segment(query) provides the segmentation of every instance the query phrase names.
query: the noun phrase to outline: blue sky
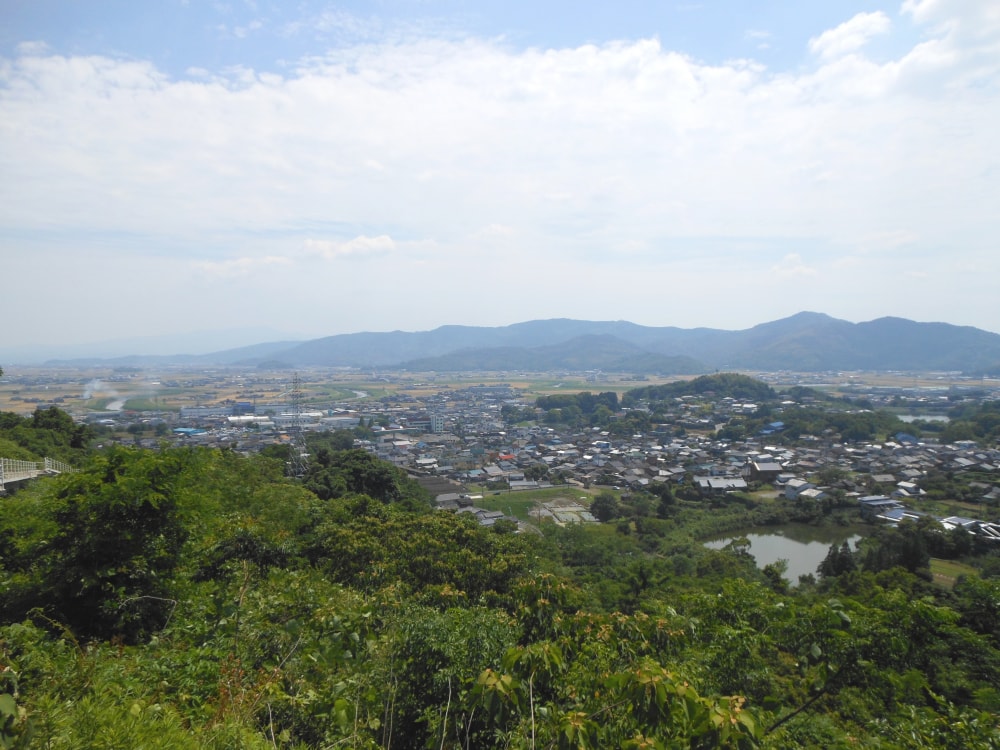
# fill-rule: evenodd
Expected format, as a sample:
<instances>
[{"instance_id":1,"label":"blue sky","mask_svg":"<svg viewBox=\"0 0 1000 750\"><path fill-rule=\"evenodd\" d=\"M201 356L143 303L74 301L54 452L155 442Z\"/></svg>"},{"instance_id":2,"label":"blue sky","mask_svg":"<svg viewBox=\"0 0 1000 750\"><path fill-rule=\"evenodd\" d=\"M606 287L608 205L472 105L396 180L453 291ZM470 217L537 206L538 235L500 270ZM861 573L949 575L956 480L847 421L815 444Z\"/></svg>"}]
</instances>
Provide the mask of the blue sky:
<instances>
[{"instance_id":1,"label":"blue sky","mask_svg":"<svg viewBox=\"0 0 1000 750\"><path fill-rule=\"evenodd\" d=\"M16 54L18 44L29 39L43 40L64 53L125 55L149 60L172 75L183 76L190 67L217 69L238 64L278 72L302 57L324 52L330 46L385 38L418 38L426 35L502 39L513 48L555 48L657 37L666 48L678 50L705 62L718 63L738 57L751 57L779 69L799 67L803 61L803 42L861 12L885 11L897 17L900 9L873 2L833 2L827 3L706 1L658 2L623 0L615 3L560 0L540 3L415 0L340 3L314 2L205 2L172 0L80 2L61 0L7 0L3 38L7 54ZM908 22L896 33L905 39L913 30Z\"/></svg>"},{"instance_id":2,"label":"blue sky","mask_svg":"<svg viewBox=\"0 0 1000 750\"><path fill-rule=\"evenodd\" d=\"M473 2L424 0L371 2L88 2L8 0L0 4L0 261L5 270L0 316L32 322L0 332L0 351L21 352L40 339L55 347L116 339L242 329L233 346L265 334L310 337L362 330L423 330L446 324L500 325L536 318L628 319L641 324L742 328L809 309L856 321L892 315L1000 330L995 279L1000 278L1000 145L1000 5L984 0L906 0L902 2Z\"/></svg>"},{"instance_id":3,"label":"blue sky","mask_svg":"<svg viewBox=\"0 0 1000 750\"><path fill-rule=\"evenodd\" d=\"M230 66L246 66L258 71L284 72L302 58L326 52L329 48L388 39L400 40L436 37L459 39L470 36L499 40L512 49L552 49L625 40L657 38L664 47L713 65L740 58L751 58L776 70L794 70L811 64L805 53L808 40L860 13L884 12L901 22L893 35L869 46L869 51L885 59L893 52L902 52L920 33L899 10L877 2L734 2L730 0L652 3L647 0L621 0L617 3L558 0L543 3L483 1L391 0L384 2L205 2L173 0L81 2L62 0L6 0L1 38L6 55L16 56L19 44L27 40L42 40L63 54L123 56L149 61L172 76L185 77L192 68L220 70Z\"/></svg>"}]
</instances>

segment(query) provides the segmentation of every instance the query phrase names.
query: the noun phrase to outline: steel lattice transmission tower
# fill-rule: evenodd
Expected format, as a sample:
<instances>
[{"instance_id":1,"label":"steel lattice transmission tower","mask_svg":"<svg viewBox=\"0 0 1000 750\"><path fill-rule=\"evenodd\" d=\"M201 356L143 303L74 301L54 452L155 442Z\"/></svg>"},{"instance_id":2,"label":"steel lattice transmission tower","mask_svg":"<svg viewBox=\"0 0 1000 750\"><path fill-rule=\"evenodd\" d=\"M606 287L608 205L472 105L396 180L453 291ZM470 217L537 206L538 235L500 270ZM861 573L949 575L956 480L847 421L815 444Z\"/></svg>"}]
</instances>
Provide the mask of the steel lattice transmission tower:
<instances>
[{"instance_id":1,"label":"steel lattice transmission tower","mask_svg":"<svg viewBox=\"0 0 1000 750\"><path fill-rule=\"evenodd\" d=\"M292 477L300 478L305 475L308 463L308 457L301 417L301 406L302 398L301 381L297 372L293 376L292 388L290 392L291 425L290 432L291 443L290 448L290 459L288 463L288 474Z\"/></svg>"}]
</instances>

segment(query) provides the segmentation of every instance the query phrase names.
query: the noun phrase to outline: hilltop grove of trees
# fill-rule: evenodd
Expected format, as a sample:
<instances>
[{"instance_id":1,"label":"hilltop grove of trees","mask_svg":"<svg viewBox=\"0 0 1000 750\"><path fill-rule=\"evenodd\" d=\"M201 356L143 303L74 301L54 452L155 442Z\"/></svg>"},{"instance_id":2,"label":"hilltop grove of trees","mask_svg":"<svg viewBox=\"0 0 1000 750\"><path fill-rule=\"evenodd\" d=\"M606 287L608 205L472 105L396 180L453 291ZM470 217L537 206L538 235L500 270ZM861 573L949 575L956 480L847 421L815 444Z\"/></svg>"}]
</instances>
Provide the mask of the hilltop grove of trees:
<instances>
[{"instance_id":1,"label":"hilltop grove of trees","mask_svg":"<svg viewBox=\"0 0 1000 750\"><path fill-rule=\"evenodd\" d=\"M648 386L630 390L623 396L622 403L626 406L632 406L644 400L654 402L686 396L700 396L712 394L720 398L727 397L754 402L774 401L778 395L769 385L748 376L734 373L718 373L699 377L685 381L679 381L662 385Z\"/></svg>"},{"instance_id":2,"label":"hilltop grove of trees","mask_svg":"<svg viewBox=\"0 0 1000 750\"><path fill-rule=\"evenodd\" d=\"M545 413L544 421L549 424L562 424L570 427L593 426L606 426L619 409L619 400L616 392L605 392L594 395L588 391L574 394L560 394L537 397L535 406Z\"/></svg>"}]
</instances>

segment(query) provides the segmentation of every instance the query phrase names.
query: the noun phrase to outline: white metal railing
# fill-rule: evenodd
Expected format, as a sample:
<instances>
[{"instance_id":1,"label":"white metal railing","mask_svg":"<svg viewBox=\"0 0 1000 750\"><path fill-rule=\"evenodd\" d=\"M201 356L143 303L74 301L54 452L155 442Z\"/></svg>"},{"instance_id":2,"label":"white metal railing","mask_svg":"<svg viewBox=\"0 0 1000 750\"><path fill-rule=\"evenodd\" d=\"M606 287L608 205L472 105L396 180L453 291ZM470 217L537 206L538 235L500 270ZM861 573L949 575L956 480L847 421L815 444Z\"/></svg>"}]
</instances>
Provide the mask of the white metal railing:
<instances>
[{"instance_id":1,"label":"white metal railing","mask_svg":"<svg viewBox=\"0 0 1000 750\"><path fill-rule=\"evenodd\" d=\"M29 474L44 470L44 462L38 462L0 458L0 463L3 467L6 475L9 477L15 475Z\"/></svg>"},{"instance_id":2,"label":"white metal railing","mask_svg":"<svg viewBox=\"0 0 1000 750\"><path fill-rule=\"evenodd\" d=\"M61 473L73 471L72 467L63 462L45 457L44 461L29 461L13 459L0 458L0 492L5 491L4 483L37 477L42 474L53 473Z\"/></svg>"},{"instance_id":3,"label":"white metal railing","mask_svg":"<svg viewBox=\"0 0 1000 750\"><path fill-rule=\"evenodd\" d=\"M4 489L5 482L9 482L37 476L39 462L0 458L0 490Z\"/></svg>"},{"instance_id":4,"label":"white metal railing","mask_svg":"<svg viewBox=\"0 0 1000 750\"><path fill-rule=\"evenodd\" d=\"M72 467L65 463L57 460L46 457L44 460L44 470L48 473L67 473L73 471Z\"/></svg>"}]
</instances>

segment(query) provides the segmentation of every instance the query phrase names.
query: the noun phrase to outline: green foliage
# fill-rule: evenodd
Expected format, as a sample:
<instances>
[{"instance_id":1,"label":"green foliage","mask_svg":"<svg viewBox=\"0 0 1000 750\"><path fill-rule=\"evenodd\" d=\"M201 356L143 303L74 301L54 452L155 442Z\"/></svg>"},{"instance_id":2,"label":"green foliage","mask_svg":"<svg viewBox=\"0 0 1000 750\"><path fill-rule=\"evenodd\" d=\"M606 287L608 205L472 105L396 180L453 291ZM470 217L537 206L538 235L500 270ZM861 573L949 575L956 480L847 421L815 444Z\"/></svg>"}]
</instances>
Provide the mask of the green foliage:
<instances>
[{"instance_id":1,"label":"green foliage","mask_svg":"<svg viewBox=\"0 0 1000 750\"><path fill-rule=\"evenodd\" d=\"M235 564L252 564L259 575L263 575L268 569L286 564L289 556L287 551L273 542L259 529L250 524L244 522L217 542L206 552L204 561L195 576L195 580L220 578Z\"/></svg>"},{"instance_id":2,"label":"green foliage","mask_svg":"<svg viewBox=\"0 0 1000 750\"><path fill-rule=\"evenodd\" d=\"M958 707L931 694L935 707L909 707L899 715L886 719L878 719L873 722L874 727L890 741L906 748L943 748L949 750L966 750L970 748L994 749L1000 747L995 714L966 707Z\"/></svg>"},{"instance_id":3,"label":"green foliage","mask_svg":"<svg viewBox=\"0 0 1000 750\"><path fill-rule=\"evenodd\" d=\"M212 450L105 450L74 474L30 486L0 505L0 746L20 747L405 748L996 747L1000 681L996 580L969 576L948 593L925 581L924 554L952 540L928 523L877 532L859 553L832 547L821 584L790 589L780 563L760 572L741 541L722 551L708 550L693 539L708 529L770 518L770 503L688 500L680 492L636 493L618 502L622 525L543 526L539 535L484 529L465 517L430 511L395 469L341 442L316 446L316 493L284 476L281 458Z\"/></svg>"},{"instance_id":4,"label":"green foliage","mask_svg":"<svg viewBox=\"0 0 1000 750\"><path fill-rule=\"evenodd\" d=\"M794 442L799 435L820 435L826 433L838 433L844 441L854 442L884 439L901 431L908 431L912 428L887 410L872 411L865 409L860 410L842 402L828 402L822 405L790 406L781 410L780 417L785 426L782 432L768 437L777 442ZM773 420L775 415L759 412L754 417L731 423L718 433L720 438L737 439L747 434L757 434Z\"/></svg>"},{"instance_id":5,"label":"green foliage","mask_svg":"<svg viewBox=\"0 0 1000 750\"><path fill-rule=\"evenodd\" d=\"M83 634L106 638L115 634L132 641L163 622L170 609L164 582L177 563L185 534L178 516L174 480L177 470L177 458L116 448L95 456L81 471L59 477L53 503L41 511L49 516L46 525L55 530L51 539L36 538L3 561L6 569L23 573L23 585L12 588L4 602L6 612L23 614L36 607ZM0 528L8 528L9 508L0 517Z\"/></svg>"},{"instance_id":6,"label":"green foliage","mask_svg":"<svg viewBox=\"0 0 1000 750\"><path fill-rule=\"evenodd\" d=\"M939 502L955 501L966 502L978 502L982 491L970 485L972 478L966 473L957 474L938 470L928 471L927 476L921 478L920 483L921 488L925 490L928 499Z\"/></svg>"},{"instance_id":7,"label":"green foliage","mask_svg":"<svg viewBox=\"0 0 1000 750\"><path fill-rule=\"evenodd\" d=\"M37 455L17 442L9 438L0 436L0 457L16 460L33 461L39 460ZM2 435L3 431L0 431L0 435Z\"/></svg>"},{"instance_id":8,"label":"green foliage","mask_svg":"<svg viewBox=\"0 0 1000 750\"><path fill-rule=\"evenodd\" d=\"M994 400L988 400L978 403L956 407L949 412L949 421L940 434L940 439L944 442L953 442L959 440L974 440L985 445L994 444L1000 439L1000 401Z\"/></svg>"},{"instance_id":9,"label":"green foliage","mask_svg":"<svg viewBox=\"0 0 1000 750\"><path fill-rule=\"evenodd\" d=\"M606 426L619 408L619 400L616 392L605 392L595 395L586 391L575 394L559 394L547 396L541 396L536 399L536 407L546 412L545 421L550 424L565 424L571 426L591 425L596 426Z\"/></svg>"},{"instance_id":10,"label":"green foliage","mask_svg":"<svg viewBox=\"0 0 1000 750\"><path fill-rule=\"evenodd\" d=\"M515 621L503 612L482 607L453 608L440 612L430 608L404 605L393 617L389 632L385 684L392 686L388 698L395 706L391 729L394 743L400 741L411 747L435 746L443 738L483 747L490 745L487 717L476 713L472 697L477 677L483 670L499 666L504 655L515 643L517 632ZM387 731L382 737L389 739Z\"/></svg>"},{"instance_id":11,"label":"green foliage","mask_svg":"<svg viewBox=\"0 0 1000 750\"><path fill-rule=\"evenodd\" d=\"M624 747L689 748L757 748L764 731L741 697L707 698L700 696L690 682L646 656L636 656L627 669L614 654L611 642L628 632L640 650L651 645L645 636L652 621L618 617L586 624L590 630L576 633L581 637L568 652L569 641L544 642L513 648L503 657L503 670L487 669L479 676L474 694L497 731L495 746L582 748Z\"/></svg>"},{"instance_id":12,"label":"green foliage","mask_svg":"<svg viewBox=\"0 0 1000 750\"><path fill-rule=\"evenodd\" d=\"M513 426L517 424L534 420L536 415L533 407L519 407L514 404L505 403L501 407L501 417L507 426Z\"/></svg>"},{"instance_id":13,"label":"green foliage","mask_svg":"<svg viewBox=\"0 0 1000 750\"><path fill-rule=\"evenodd\" d=\"M611 492L601 492L592 502L590 508L591 513L599 520L605 523L615 519L620 513L619 504L617 499Z\"/></svg>"},{"instance_id":14,"label":"green foliage","mask_svg":"<svg viewBox=\"0 0 1000 750\"><path fill-rule=\"evenodd\" d=\"M385 586L402 584L424 601L449 605L457 601L474 602L508 591L526 569L524 541L521 537L482 529L472 518L445 513L413 513L386 507L363 496L355 496L334 507L331 516L317 527L314 542L307 551L310 559L332 579L364 590L373 591Z\"/></svg>"},{"instance_id":15,"label":"green foliage","mask_svg":"<svg viewBox=\"0 0 1000 750\"><path fill-rule=\"evenodd\" d=\"M953 590L956 601L956 609L961 614L960 623L978 633L991 637L995 645L1000 646L1000 579L984 580L974 576L965 576L958 580Z\"/></svg>"},{"instance_id":16,"label":"green foliage","mask_svg":"<svg viewBox=\"0 0 1000 750\"><path fill-rule=\"evenodd\" d=\"M340 498L352 494L362 494L385 503L405 503L415 506L429 507L429 496L401 470L378 459L372 454L360 449L334 451L321 448L310 462L304 485L322 499Z\"/></svg>"},{"instance_id":17,"label":"green foliage","mask_svg":"<svg viewBox=\"0 0 1000 750\"><path fill-rule=\"evenodd\" d=\"M546 464L539 462L528 467L524 473L526 479L537 481L544 479L549 476L549 468Z\"/></svg>"},{"instance_id":18,"label":"green foliage","mask_svg":"<svg viewBox=\"0 0 1000 750\"><path fill-rule=\"evenodd\" d=\"M30 730L20 709L13 695L3 692L0 696L0 747L5 749L25 746L30 737Z\"/></svg>"},{"instance_id":19,"label":"green foliage","mask_svg":"<svg viewBox=\"0 0 1000 750\"><path fill-rule=\"evenodd\" d=\"M40 460L46 457L61 460L71 464L79 462L86 454L94 435L93 430L88 426L75 424L69 414L54 407L36 410L32 417L23 418L11 413L0 413L0 441L12 443L20 447L18 455L1 454L7 458L22 458L26 460Z\"/></svg>"},{"instance_id":20,"label":"green foliage","mask_svg":"<svg viewBox=\"0 0 1000 750\"><path fill-rule=\"evenodd\" d=\"M635 434L647 433L653 426L652 416L647 412L640 410L627 411L621 417L609 423L608 430L611 435L617 437L623 437Z\"/></svg>"},{"instance_id":21,"label":"green foliage","mask_svg":"<svg viewBox=\"0 0 1000 750\"><path fill-rule=\"evenodd\" d=\"M715 398L731 397L737 399L758 402L775 401L779 395L767 384L748 376L732 373L718 373L699 377L688 381L679 381L663 385L643 387L626 392L622 398L622 406L632 406L644 400L651 402L659 402L681 397L713 394Z\"/></svg>"},{"instance_id":22,"label":"green foliage","mask_svg":"<svg viewBox=\"0 0 1000 750\"><path fill-rule=\"evenodd\" d=\"M865 539L861 552L862 564L865 570L875 572L887 570L898 566L913 574L919 571L929 571L930 557L929 547L935 543L941 531L940 525L930 517L914 522L906 521L895 527L879 527L872 536Z\"/></svg>"},{"instance_id":23,"label":"green foliage","mask_svg":"<svg viewBox=\"0 0 1000 750\"><path fill-rule=\"evenodd\" d=\"M853 571L857 567L854 554L851 550L848 542L846 540L840 545L832 544L827 555L820 564L817 571L821 577L825 578L838 576Z\"/></svg>"},{"instance_id":24,"label":"green foliage","mask_svg":"<svg viewBox=\"0 0 1000 750\"><path fill-rule=\"evenodd\" d=\"M311 454L315 454L324 449L331 451L344 451L353 449L355 435L352 431L346 430L334 430L336 431L314 432L308 433L306 437L306 445Z\"/></svg>"}]
</instances>

